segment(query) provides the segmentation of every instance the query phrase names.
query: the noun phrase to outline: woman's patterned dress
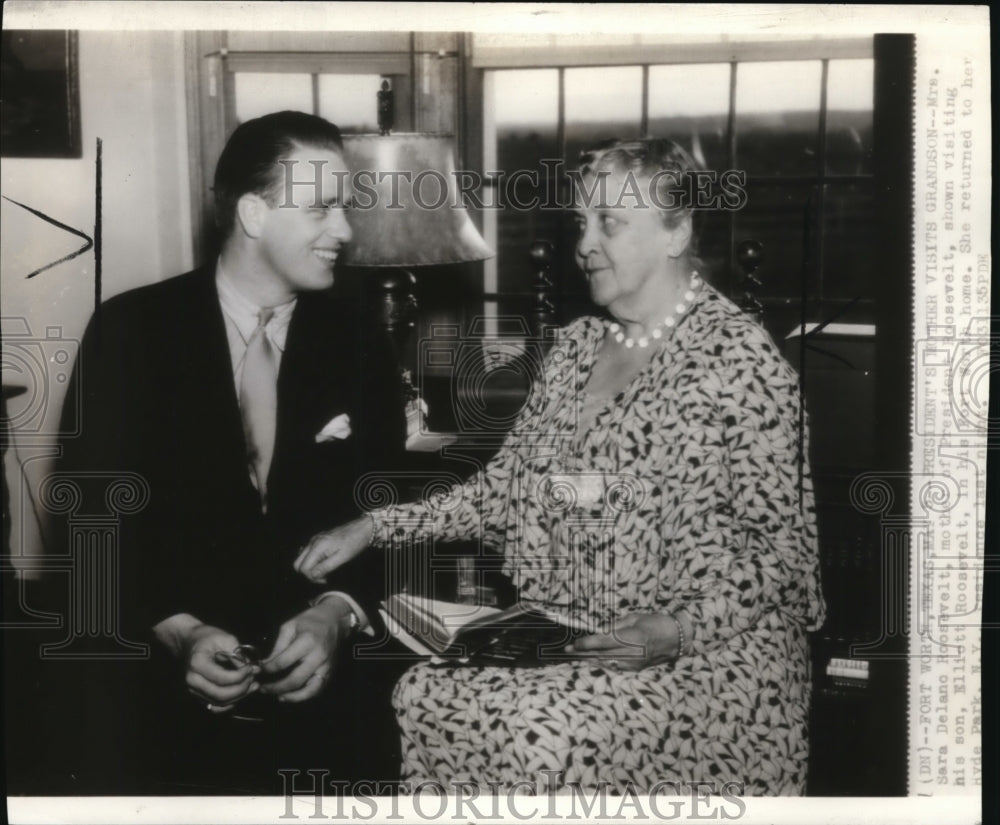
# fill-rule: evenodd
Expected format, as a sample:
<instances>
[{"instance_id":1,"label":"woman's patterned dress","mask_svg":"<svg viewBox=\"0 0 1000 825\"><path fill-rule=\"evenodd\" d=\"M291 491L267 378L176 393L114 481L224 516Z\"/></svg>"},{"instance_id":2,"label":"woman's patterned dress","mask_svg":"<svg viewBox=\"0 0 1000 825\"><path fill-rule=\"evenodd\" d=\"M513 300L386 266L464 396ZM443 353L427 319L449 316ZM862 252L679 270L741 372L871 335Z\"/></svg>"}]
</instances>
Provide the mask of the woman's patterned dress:
<instances>
[{"instance_id":1,"label":"woman's patterned dress","mask_svg":"<svg viewBox=\"0 0 1000 825\"><path fill-rule=\"evenodd\" d=\"M673 664L622 673L584 660L524 669L413 666L395 687L394 703L403 734L403 779L537 785L544 790L571 785L656 793L658 782L741 782L747 794L800 794L805 788L809 673L806 631L820 626L825 612L819 585L813 495L800 427L797 378L763 330L707 285L628 389L601 406L587 430L577 427L586 385L606 328L600 319L582 318L562 330L522 414L496 458L468 483L426 502L375 510L381 544L408 533L443 540L480 537L503 548L506 568L526 600L596 632L624 614L686 611L695 630L686 652Z\"/></svg>"}]
</instances>

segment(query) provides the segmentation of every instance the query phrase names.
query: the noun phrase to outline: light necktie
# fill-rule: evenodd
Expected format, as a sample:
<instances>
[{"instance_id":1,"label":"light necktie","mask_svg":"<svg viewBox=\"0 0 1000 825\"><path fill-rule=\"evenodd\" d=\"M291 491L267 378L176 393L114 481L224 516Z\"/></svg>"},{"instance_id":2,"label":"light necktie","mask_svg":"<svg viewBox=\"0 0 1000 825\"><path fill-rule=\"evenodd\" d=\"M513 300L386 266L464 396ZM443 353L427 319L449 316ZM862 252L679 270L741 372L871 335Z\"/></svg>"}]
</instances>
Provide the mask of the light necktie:
<instances>
[{"instance_id":1,"label":"light necktie","mask_svg":"<svg viewBox=\"0 0 1000 825\"><path fill-rule=\"evenodd\" d=\"M273 309L265 308L258 314L258 324L248 342L244 362L240 388L240 405L243 420L249 466L261 498L262 508L266 512L267 493L266 483L274 449L277 403L277 365L274 350L264 328L273 315Z\"/></svg>"}]
</instances>

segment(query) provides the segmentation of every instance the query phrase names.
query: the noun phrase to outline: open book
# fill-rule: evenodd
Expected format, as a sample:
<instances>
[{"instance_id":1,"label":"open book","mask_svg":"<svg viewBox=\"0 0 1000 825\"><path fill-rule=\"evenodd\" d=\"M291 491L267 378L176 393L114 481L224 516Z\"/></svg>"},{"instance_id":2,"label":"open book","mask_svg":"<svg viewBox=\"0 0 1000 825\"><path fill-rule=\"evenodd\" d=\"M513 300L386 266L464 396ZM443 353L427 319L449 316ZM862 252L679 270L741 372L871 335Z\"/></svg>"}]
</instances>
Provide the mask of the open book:
<instances>
[{"instance_id":1,"label":"open book","mask_svg":"<svg viewBox=\"0 0 1000 825\"><path fill-rule=\"evenodd\" d=\"M519 604L504 610L494 607L442 601L400 592L389 597L383 605L382 615L390 632L411 650L440 662L470 662L476 664L536 665L564 661L573 657L562 650L579 632L541 612Z\"/></svg>"}]
</instances>

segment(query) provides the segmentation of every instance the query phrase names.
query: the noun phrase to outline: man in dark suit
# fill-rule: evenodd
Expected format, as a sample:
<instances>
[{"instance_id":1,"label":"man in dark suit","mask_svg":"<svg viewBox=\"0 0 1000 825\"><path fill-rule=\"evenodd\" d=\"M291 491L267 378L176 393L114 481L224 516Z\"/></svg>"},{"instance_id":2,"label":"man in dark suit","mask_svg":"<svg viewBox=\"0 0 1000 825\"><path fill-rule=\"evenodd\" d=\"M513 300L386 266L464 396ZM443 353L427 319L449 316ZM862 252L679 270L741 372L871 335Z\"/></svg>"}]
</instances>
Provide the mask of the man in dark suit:
<instances>
[{"instance_id":1,"label":"man in dark suit","mask_svg":"<svg viewBox=\"0 0 1000 825\"><path fill-rule=\"evenodd\" d=\"M219 158L215 179L217 218L223 240L218 260L199 270L122 294L103 303L86 331L74 376L82 391L80 437L66 440L60 470L140 473L150 488L150 503L137 515L121 518L121 627L129 641L150 641L153 659L98 680L79 712L107 717L94 735L109 738L90 770L144 774L121 782L122 789L169 793L280 793L285 786L279 768L329 770L329 779L356 780L390 778L395 760L386 675L349 656L351 635L370 628L385 585L379 566L359 565L316 589L291 569L297 551L313 534L358 514L352 488L364 473L392 469L403 449L405 429L398 377L389 345L352 302L332 291L335 263L352 236L345 212L351 193L338 128L318 117L284 111L241 124ZM115 790L115 783L97 783L96 791ZM75 422L64 421L64 432L75 432Z\"/></svg>"}]
</instances>

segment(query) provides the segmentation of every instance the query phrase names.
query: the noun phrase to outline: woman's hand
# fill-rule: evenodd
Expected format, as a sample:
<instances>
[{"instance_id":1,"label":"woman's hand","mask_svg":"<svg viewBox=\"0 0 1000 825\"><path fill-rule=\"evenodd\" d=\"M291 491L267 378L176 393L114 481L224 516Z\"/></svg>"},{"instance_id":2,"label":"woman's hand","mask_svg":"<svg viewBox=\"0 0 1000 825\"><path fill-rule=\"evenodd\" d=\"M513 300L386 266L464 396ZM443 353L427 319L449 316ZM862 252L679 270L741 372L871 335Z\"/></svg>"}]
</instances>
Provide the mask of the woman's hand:
<instances>
[{"instance_id":1,"label":"woman's hand","mask_svg":"<svg viewBox=\"0 0 1000 825\"><path fill-rule=\"evenodd\" d=\"M372 541L374 530L374 519L366 514L358 519L314 536L300 552L293 566L295 570L314 582L319 583L323 581L328 573L349 561L361 553Z\"/></svg>"},{"instance_id":2,"label":"woman's hand","mask_svg":"<svg viewBox=\"0 0 1000 825\"><path fill-rule=\"evenodd\" d=\"M567 652L581 654L581 658L592 657L611 668L633 671L675 660L679 654L678 619L666 614L629 614L615 621L612 632L607 634L595 634L579 638L565 648Z\"/></svg>"}]
</instances>

